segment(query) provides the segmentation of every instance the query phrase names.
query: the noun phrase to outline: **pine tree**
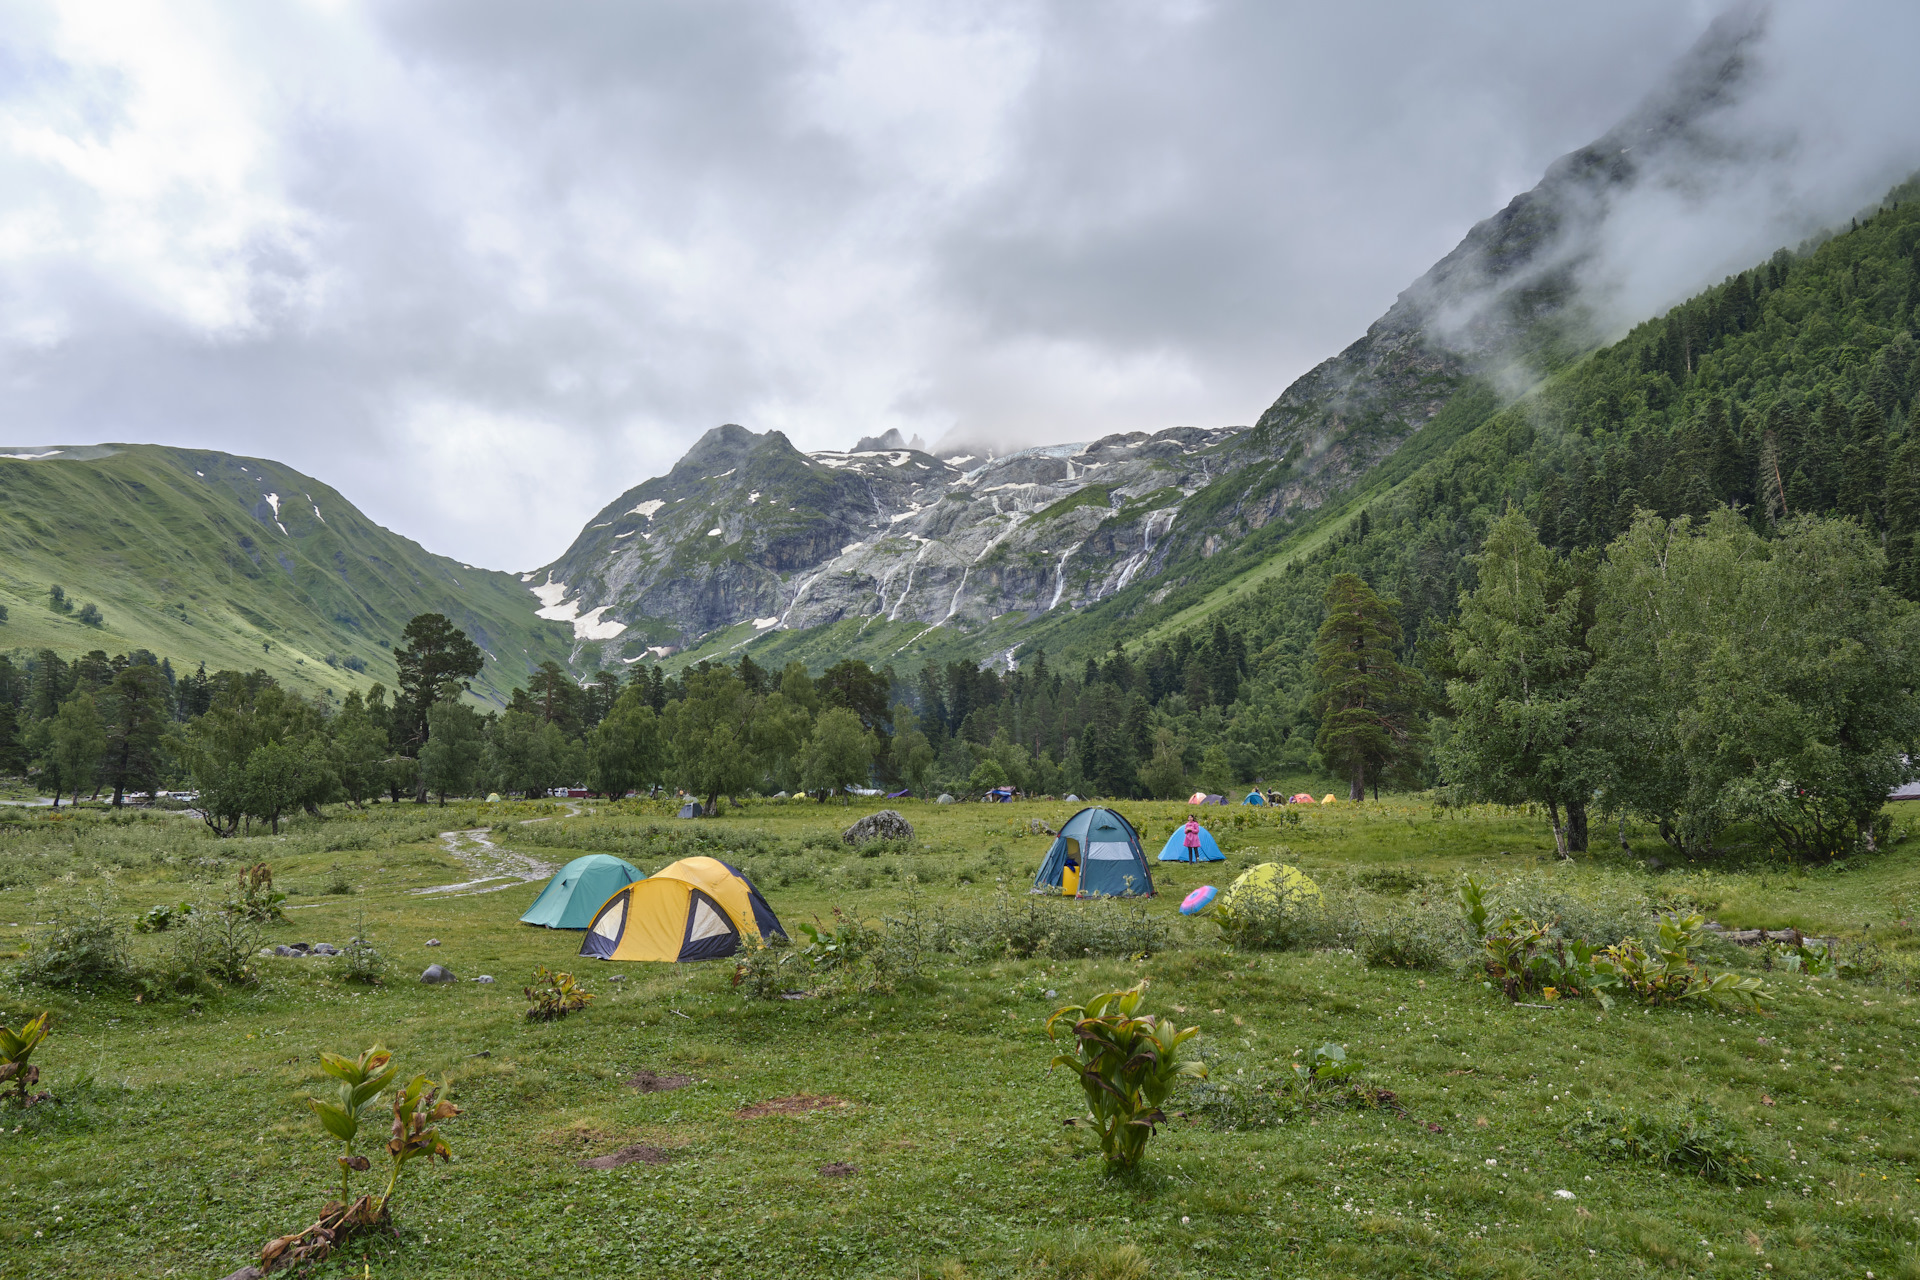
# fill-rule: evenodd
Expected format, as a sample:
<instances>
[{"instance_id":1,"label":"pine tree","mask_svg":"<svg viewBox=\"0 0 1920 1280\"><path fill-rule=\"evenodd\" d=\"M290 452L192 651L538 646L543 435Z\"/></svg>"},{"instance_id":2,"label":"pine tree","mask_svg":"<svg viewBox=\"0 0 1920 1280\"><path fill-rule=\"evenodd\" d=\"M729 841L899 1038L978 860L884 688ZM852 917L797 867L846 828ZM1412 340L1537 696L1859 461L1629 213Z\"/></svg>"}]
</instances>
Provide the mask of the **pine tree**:
<instances>
[{"instance_id":1,"label":"pine tree","mask_svg":"<svg viewBox=\"0 0 1920 1280\"><path fill-rule=\"evenodd\" d=\"M1395 659L1402 632L1389 603L1381 599L1357 574L1343 573L1333 576L1325 596L1328 613L1314 646L1320 727L1315 744L1330 767L1347 773L1350 800L1363 801L1369 777L1401 763L1419 748L1419 730L1414 713L1414 677Z\"/></svg>"}]
</instances>

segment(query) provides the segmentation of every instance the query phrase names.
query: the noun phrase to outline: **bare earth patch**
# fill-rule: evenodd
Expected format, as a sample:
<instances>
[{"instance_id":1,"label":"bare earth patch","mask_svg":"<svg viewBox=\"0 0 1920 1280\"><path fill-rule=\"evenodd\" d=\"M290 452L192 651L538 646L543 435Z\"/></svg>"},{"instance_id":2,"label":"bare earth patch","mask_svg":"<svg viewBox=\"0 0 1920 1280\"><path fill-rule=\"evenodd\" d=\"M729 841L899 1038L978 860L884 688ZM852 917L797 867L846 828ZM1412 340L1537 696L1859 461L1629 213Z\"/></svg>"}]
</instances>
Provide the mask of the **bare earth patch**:
<instances>
[{"instance_id":1,"label":"bare earth patch","mask_svg":"<svg viewBox=\"0 0 1920 1280\"><path fill-rule=\"evenodd\" d=\"M859 1169L854 1164L843 1162L834 1162L820 1167L818 1172L821 1176L829 1178L840 1178L854 1175L859 1173Z\"/></svg>"},{"instance_id":2,"label":"bare earth patch","mask_svg":"<svg viewBox=\"0 0 1920 1280\"><path fill-rule=\"evenodd\" d=\"M691 1076L683 1073L660 1074L650 1069L642 1068L629 1078L624 1083L642 1093L670 1092L696 1083Z\"/></svg>"},{"instance_id":3,"label":"bare earth patch","mask_svg":"<svg viewBox=\"0 0 1920 1280\"><path fill-rule=\"evenodd\" d=\"M818 1110L850 1106L849 1102L830 1095L796 1094L747 1106L736 1112L736 1117L746 1119L780 1115L796 1115Z\"/></svg>"},{"instance_id":4,"label":"bare earth patch","mask_svg":"<svg viewBox=\"0 0 1920 1280\"><path fill-rule=\"evenodd\" d=\"M663 1165L672 1158L671 1153L661 1148L644 1144L633 1144L621 1148L607 1155L578 1161L579 1167L593 1169L611 1169L634 1163L640 1163L652 1166Z\"/></svg>"}]
</instances>

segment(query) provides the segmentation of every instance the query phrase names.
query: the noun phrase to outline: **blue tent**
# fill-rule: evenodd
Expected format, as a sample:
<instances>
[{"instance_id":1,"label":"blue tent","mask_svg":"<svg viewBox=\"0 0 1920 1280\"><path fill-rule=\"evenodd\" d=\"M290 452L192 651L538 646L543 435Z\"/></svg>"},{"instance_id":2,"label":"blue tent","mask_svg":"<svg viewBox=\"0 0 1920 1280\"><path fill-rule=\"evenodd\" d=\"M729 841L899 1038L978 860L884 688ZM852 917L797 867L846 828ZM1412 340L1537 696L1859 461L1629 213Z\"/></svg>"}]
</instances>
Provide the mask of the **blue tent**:
<instances>
[{"instance_id":1,"label":"blue tent","mask_svg":"<svg viewBox=\"0 0 1920 1280\"><path fill-rule=\"evenodd\" d=\"M637 868L619 858L601 853L575 858L558 872L520 920L524 923L552 928L586 929L597 911L615 892L627 884L645 878Z\"/></svg>"},{"instance_id":2,"label":"blue tent","mask_svg":"<svg viewBox=\"0 0 1920 1280\"><path fill-rule=\"evenodd\" d=\"M1207 862L1224 861L1224 855L1211 834L1203 825L1199 831L1200 845L1191 858L1184 844L1185 824L1182 823L1173 830L1157 859L1162 862Z\"/></svg>"},{"instance_id":3,"label":"blue tent","mask_svg":"<svg viewBox=\"0 0 1920 1280\"><path fill-rule=\"evenodd\" d=\"M1154 890L1137 833L1121 814L1099 806L1079 811L1065 822L1037 872L1031 892L1069 895L1079 898L1153 896Z\"/></svg>"},{"instance_id":4,"label":"blue tent","mask_svg":"<svg viewBox=\"0 0 1920 1280\"><path fill-rule=\"evenodd\" d=\"M1266 801L1264 797L1257 789L1249 792L1242 804L1251 805L1265 805Z\"/></svg>"}]
</instances>

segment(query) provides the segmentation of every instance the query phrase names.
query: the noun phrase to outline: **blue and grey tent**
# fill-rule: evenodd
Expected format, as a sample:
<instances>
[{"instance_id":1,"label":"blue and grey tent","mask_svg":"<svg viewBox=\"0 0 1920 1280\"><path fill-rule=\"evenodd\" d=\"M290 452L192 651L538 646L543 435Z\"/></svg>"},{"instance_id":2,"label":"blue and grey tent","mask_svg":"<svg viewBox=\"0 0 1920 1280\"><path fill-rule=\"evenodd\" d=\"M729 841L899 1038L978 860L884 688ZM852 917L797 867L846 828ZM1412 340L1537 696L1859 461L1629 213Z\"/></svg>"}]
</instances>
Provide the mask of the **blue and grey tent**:
<instances>
[{"instance_id":1,"label":"blue and grey tent","mask_svg":"<svg viewBox=\"0 0 1920 1280\"><path fill-rule=\"evenodd\" d=\"M572 860L553 877L520 921L527 924L563 929L585 929L600 906L620 888L644 877L637 868L619 858L603 854L591 854Z\"/></svg>"},{"instance_id":2,"label":"blue and grey tent","mask_svg":"<svg viewBox=\"0 0 1920 1280\"><path fill-rule=\"evenodd\" d=\"M1267 803L1263 795L1257 790L1253 790L1248 793L1242 804L1249 805L1263 806Z\"/></svg>"},{"instance_id":3,"label":"blue and grey tent","mask_svg":"<svg viewBox=\"0 0 1920 1280\"><path fill-rule=\"evenodd\" d=\"M1159 855L1160 862L1205 862L1224 861L1224 855L1211 833L1203 826L1199 829L1199 847L1191 852L1185 847L1185 823L1175 827Z\"/></svg>"},{"instance_id":4,"label":"blue and grey tent","mask_svg":"<svg viewBox=\"0 0 1920 1280\"><path fill-rule=\"evenodd\" d=\"M1122 815L1107 808L1089 807L1073 815L1063 826L1037 872L1031 891L1083 898L1131 896L1153 896L1154 890L1137 833Z\"/></svg>"}]
</instances>

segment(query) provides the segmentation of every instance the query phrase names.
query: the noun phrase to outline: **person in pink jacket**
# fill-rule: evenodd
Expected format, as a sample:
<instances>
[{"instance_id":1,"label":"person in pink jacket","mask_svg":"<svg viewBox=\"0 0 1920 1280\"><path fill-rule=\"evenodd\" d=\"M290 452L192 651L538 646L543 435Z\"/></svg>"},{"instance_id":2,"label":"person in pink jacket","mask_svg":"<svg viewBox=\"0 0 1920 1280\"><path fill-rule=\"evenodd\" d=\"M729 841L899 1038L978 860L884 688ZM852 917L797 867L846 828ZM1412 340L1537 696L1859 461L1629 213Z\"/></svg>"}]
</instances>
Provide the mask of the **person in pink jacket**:
<instances>
[{"instance_id":1,"label":"person in pink jacket","mask_svg":"<svg viewBox=\"0 0 1920 1280\"><path fill-rule=\"evenodd\" d=\"M1184 837L1184 844L1189 862L1197 861L1198 852L1200 847L1200 826L1195 817L1190 814L1185 826Z\"/></svg>"}]
</instances>

